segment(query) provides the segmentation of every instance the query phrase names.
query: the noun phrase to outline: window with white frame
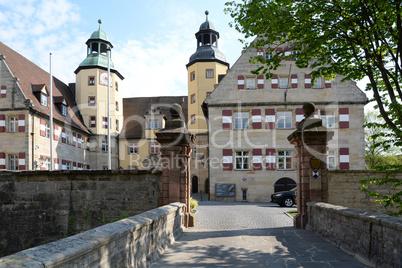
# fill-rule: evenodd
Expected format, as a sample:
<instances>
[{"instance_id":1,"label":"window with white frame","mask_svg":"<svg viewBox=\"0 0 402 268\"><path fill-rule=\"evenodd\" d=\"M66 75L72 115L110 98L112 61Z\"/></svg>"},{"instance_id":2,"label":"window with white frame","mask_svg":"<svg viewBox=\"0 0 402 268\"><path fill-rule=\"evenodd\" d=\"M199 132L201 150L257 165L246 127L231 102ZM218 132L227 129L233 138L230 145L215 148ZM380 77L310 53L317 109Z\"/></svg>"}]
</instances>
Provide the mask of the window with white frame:
<instances>
[{"instance_id":1,"label":"window with white frame","mask_svg":"<svg viewBox=\"0 0 402 268\"><path fill-rule=\"evenodd\" d=\"M46 158L43 163L43 167L47 170L50 170L51 168L50 158Z\"/></svg>"},{"instance_id":2,"label":"window with white frame","mask_svg":"<svg viewBox=\"0 0 402 268\"><path fill-rule=\"evenodd\" d=\"M206 78L213 78L214 76L214 74L213 69L206 69Z\"/></svg>"},{"instance_id":3,"label":"window with white frame","mask_svg":"<svg viewBox=\"0 0 402 268\"><path fill-rule=\"evenodd\" d=\"M238 113L234 113L234 129L248 129L249 127L249 113L247 112L236 112Z\"/></svg>"},{"instance_id":4,"label":"window with white frame","mask_svg":"<svg viewBox=\"0 0 402 268\"><path fill-rule=\"evenodd\" d=\"M46 106L46 108L48 104L47 103L47 95L46 95L42 93L40 98L41 100L41 104L42 106Z\"/></svg>"},{"instance_id":5,"label":"window with white frame","mask_svg":"<svg viewBox=\"0 0 402 268\"><path fill-rule=\"evenodd\" d=\"M129 144L129 154L138 154L139 152L139 147L138 142L132 142L130 143Z\"/></svg>"},{"instance_id":6,"label":"window with white frame","mask_svg":"<svg viewBox=\"0 0 402 268\"><path fill-rule=\"evenodd\" d=\"M247 151L237 151L235 154L235 164L236 170L249 170L250 168L249 152Z\"/></svg>"},{"instance_id":7,"label":"window with white frame","mask_svg":"<svg viewBox=\"0 0 402 268\"><path fill-rule=\"evenodd\" d=\"M10 154L8 155L9 161L9 165L8 169L11 170L18 170L18 155Z\"/></svg>"},{"instance_id":8,"label":"window with white frame","mask_svg":"<svg viewBox=\"0 0 402 268\"><path fill-rule=\"evenodd\" d=\"M150 129L159 129L159 120L157 119L154 119L150 120Z\"/></svg>"},{"instance_id":9,"label":"window with white frame","mask_svg":"<svg viewBox=\"0 0 402 268\"><path fill-rule=\"evenodd\" d=\"M318 77L314 82L313 88L322 88L321 79L321 77Z\"/></svg>"},{"instance_id":10,"label":"window with white frame","mask_svg":"<svg viewBox=\"0 0 402 268\"><path fill-rule=\"evenodd\" d=\"M286 170L293 169L292 160L292 151L278 151L278 169L281 170Z\"/></svg>"},{"instance_id":11,"label":"window with white frame","mask_svg":"<svg viewBox=\"0 0 402 268\"><path fill-rule=\"evenodd\" d=\"M66 116L67 114L67 106L63 104L61 106L61 112L63 116Z\"/></svg>"},{"instance_id":12,"label":"window with white frame","mask_svg":"<svg viewBox=\"0 0 402 268\"><path fill-rule=\"evenodd\" d=\"M280 77L279 80L279 88L288 88L288 77Z\"/></svg>"},{"instance_id":13,"label":"window with white frame","mask_svg":"<svg viewBox=\"0 0 402 268\"><path fill-rule=\"evenodd\" d=\"M49 138L50 136L50 127L48 123L45 124L45 129L46 137Z\"/></svg>"},{"instance_id":14,"label":"window with white frame","mask_svg":"<svg viewBox=\"0 0 402 268\"><path fill-rule=\"evenodd\" d=\"M102 140L102 152L108 152L108 142L105 138L105 140Z\"/></svg>"},{"instance_id":15,"label":"window with white frame","mask_svg":"<svg viewBox=\"0 0 402 268\"><path fill-rule=\"evenodd\" d=\"M287 129L292 127L292 112L290 111L278 111L277 114L278 125L278 129Z\"/></svg>"},{"instance_id":16,"label":"window with white frame","mask_svg":"<svg viewBox=\"0 0 402 268\"><path fill-rule=\"evenodd\" d=\"M273 54L267 52L265 55L265 58L266 60L271 59L273 58Z\"/></svg>"},{"instance_id":17,"label":"window with white frame","mask_svg":"<svg viewBox=\"0 0 402 268\"><path fill-rule=\"evenodd\" d=\"M71 144L71 132L66 130L66 144Z\"/></svg>"},{"instance_id":18,"label":"window with white frame","mask_svg":"<svg viewBox=\"0 0 402 268\"><path fill-rule=\"evenodd\" d=\"M336 155L335 151L331 150L329 150L327 156L327 168L330 170L332 170L336 169Z\"/></svg>"},{"instance_id":19,"label":"window with white frame","mask_svg":"<svg viewBox=\"0 0 402 268\"><path fill-rule=\"evenodd\" d=\"M255 83L256 85L255 80L255 78L254 77L252 78L247 78L246 81L246 88L249 89L254 89L256 88Z\"/></svg>"},{"instance_id":20,"label":"window with white frame","mask_svg":"<svg viewBox=\"0 0 402 268\"><path fill-rule=\"evenodd\" d=\"M160 151L160 144L157 142L153 141L151 142L150 143L150 154L158 154Z\"/></svg>"},{"instance_id":21,"label":"window with white frame","mask_svg":"<svg viewBox=\"0 0 402 268\"><path fill-rule=\"evenodd\" d=\"M190 81L196 80L195 79L195 72L194 71L190 73Z\"/></svg>"},{"instance_id":22,"label":"window with white frame","mask_svg":"<svg viewBox=\"0 0 402 268\"><path fill-rule=\"evenodd\" d=\"M321 111L321 115L322 123L323 126L329 128L335 128L335 112L333 111L334 112Z\"/></svg>"},{"instance_id":23,"label":"window with white frame","mask_svg":"<svg viewBox=\"0 0 402 268\"><path fill-rule=\"evenodd\" d=\"M297 61L299 58L298 57L299 55L297 54L300 54L300 51L292 51L293 56L293 60Z\"/></svg>"},{"instance_id":24,"label":"window with white frame","mask_svg":"<svg viewBox=\"0 0 402 268\"><path fill-rule=\"evenodd\" d=\"M16 117L9 117L9 132L17 132L18 128L18 121Z\"/></svg>"},{"instance_id":25,"label":"window with white frame","mask_svg":"<svg viewBox=\"0 0 402 268\"><path fill-rule=\"evenodd\" d=\"M195 124L196 122L196 116L195 115L191 115L191 124Z\"/></svg>"},{"instance_id":26,"label":"window with white frame","mask_svg":"<svg viewBox=\"0 0 402 268\"><path fill-rule=\"evenodd\" d=\"M70 161L66 161L66 169L68 170L72 169L72 165Z\"/></svg>"}]
</instances>

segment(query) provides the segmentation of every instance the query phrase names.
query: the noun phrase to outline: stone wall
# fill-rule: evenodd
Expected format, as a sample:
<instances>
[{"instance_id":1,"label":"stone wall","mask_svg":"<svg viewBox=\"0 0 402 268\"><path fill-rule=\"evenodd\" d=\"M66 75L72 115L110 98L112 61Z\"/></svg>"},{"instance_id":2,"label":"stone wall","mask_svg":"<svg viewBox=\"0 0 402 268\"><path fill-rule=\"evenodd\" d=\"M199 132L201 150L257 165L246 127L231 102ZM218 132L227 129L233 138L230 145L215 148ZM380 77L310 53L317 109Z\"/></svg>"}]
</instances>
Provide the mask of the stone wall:
<instances>
[{"instance_id":1,"label":"stone wall","mask_svg":"<svg viewBox=\"0 0 402 268\"><path fill-rule=\"evenodd\" d=\"M367 194L360 190L361 186L359 182L361 179L368 178L374 178L385 177L384 173L368 170L348 170L342 171L340 170L328 171L328 199L327 203L337 205L339 205L351 208L377 212L387 214L398 211L394 208L390 207L384 209L384 205L376 203L373 198L369 197ZM390 185L386 185L379 187L375 185L371 185L368 189L375 189L378 193L390 195L402 190L401 188L397 189L390 187ZM396 178L402 179L402 173L398 173L393 176Z\"/></svg>"},{"instance_id":2,"label":"stone wall","mask_svg":"<svg viewBox=\"0 0 402 268\"><path fill-rule=\"evenodd\" d=\"M17 267L81 267L149 267L152 262L159 258L159 254L177 238L183 232L183 218L185 205L180 203L174 203L163 207L157 208L133 217L127 218L114 223L109 224L57 241L23 251L17 253L0 259L0 268Z\"/></svg>"},{"instance_id":3,"label":"stone wall","mask_svg":"<svg viewBox=\"0 0 402 268\"><path fill-rule=\"evenodd\" d=\"M49 242L117 220L127 216L132 216L159 207L161 200L161 174L142 171L124 170L120 171L100 170L69 171L24 171L20 172L0 171L0 256L5 256L21 250Z\"/></svg>"},{"instance_id":4,"label":"stone wall","mask_svg":"<svg viewBox=\"0 0 402 268\"><path fill-rule=\"evenodd\" d=\"M332 205L313 201L308 203L308 224L306 229L346 251L363 261L373 264L377 267L402 267L402 260L401 256L402 248L402 219L378 213L346 208L346 207Z\"/></svg>"}]
</instances>

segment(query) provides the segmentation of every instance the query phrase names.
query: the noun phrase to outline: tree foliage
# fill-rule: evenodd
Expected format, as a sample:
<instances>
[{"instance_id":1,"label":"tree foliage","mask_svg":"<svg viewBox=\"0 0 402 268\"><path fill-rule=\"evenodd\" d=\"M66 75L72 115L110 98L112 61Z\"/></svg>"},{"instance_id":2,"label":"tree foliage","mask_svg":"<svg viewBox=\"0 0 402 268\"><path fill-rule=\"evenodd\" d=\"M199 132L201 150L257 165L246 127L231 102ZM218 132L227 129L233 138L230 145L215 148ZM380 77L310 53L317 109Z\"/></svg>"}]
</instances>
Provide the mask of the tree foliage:
<instances>
[{"instance_id":1,"label":"tree foliage","mask_svg":"<svg viewBox=\"0 0 402 268\"><path fill-rule=\"evenodd\" d=\"M365 76L370 81L366 89L372 91L377 108L384 119L382 127L389 129L384 135L387 139L393 139L395 146L402 147L402 95L401 86L402 22L401 17L402 5L401 0L243 0L226 2L225 12L229 13L235 21L230 24L245 36L243 41L251 37L259 37L254 41L244 45L257 48L268 47L268 53L272 53L273 57L269 59L256 57L251 60L264 64L254 72L265 74L267 78L272 77L271 71L277 68L285 57L284 51L275 53L276 47L285 44L289 44L293 51L301 51L297 56L296 66L300 68L311 68L313 80L320 76L333 79L336 74L344 75L345 79L361 80Z\"/></svg>"},{"instance_id":2,"label":"tree foliage","mask_svg":"<svg viewBox=\"0 0 402 268\"><path fill-rule=\"evenodd\" d=\"M365 151L366 169L375 169L376 167L387 166L395 166L402 163L402 154L401 150L397 147L392 145L394 140L386 139L383 134L390 131L382 127L384 121L378 112L372 110L365 113L365 122L364 128L365 144Z\"/></svg>"}]
</instances>

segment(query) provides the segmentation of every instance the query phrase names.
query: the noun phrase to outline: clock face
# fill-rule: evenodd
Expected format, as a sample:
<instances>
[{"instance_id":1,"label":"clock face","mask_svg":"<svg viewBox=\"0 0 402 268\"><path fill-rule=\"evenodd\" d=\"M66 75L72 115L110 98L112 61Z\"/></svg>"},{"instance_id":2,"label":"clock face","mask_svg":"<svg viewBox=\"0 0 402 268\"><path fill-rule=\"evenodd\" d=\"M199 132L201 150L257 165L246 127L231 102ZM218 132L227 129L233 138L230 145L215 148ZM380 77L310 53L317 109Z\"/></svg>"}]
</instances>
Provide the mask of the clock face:
<instances>
[{"instance_id":1,"label":"clock face","mask_svg":"<svg viewBox=\"0 0 402 268\"><path fill-rule=\"evenodd\" d=\"M110 75L108 80L107 76L107 72L101 72L100 75L100 84L103 85L107 85L109 79L110 83L109 81L110 86L112 86L112 78Z\"/></svg>"}]
</instances>

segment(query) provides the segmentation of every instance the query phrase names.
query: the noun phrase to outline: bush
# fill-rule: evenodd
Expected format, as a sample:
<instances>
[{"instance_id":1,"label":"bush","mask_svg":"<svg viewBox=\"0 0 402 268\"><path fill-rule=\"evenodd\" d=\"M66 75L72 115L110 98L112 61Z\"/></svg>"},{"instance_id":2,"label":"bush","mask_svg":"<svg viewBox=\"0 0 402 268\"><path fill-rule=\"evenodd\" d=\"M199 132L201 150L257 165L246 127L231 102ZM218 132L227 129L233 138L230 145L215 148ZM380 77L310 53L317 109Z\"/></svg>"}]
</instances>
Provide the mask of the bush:
<instances>
[{"instance_id":1,"label":"bush","mask_svg":"<svg viewBox=\"0 0 402 268\"><path fill-rule=\"evenodd\" d=\"M193 212L194 212L197 206L198 206L198 202L197 200L192 198L191 196L190 198L190 211Z\"/></svg>"}]
</instances>

